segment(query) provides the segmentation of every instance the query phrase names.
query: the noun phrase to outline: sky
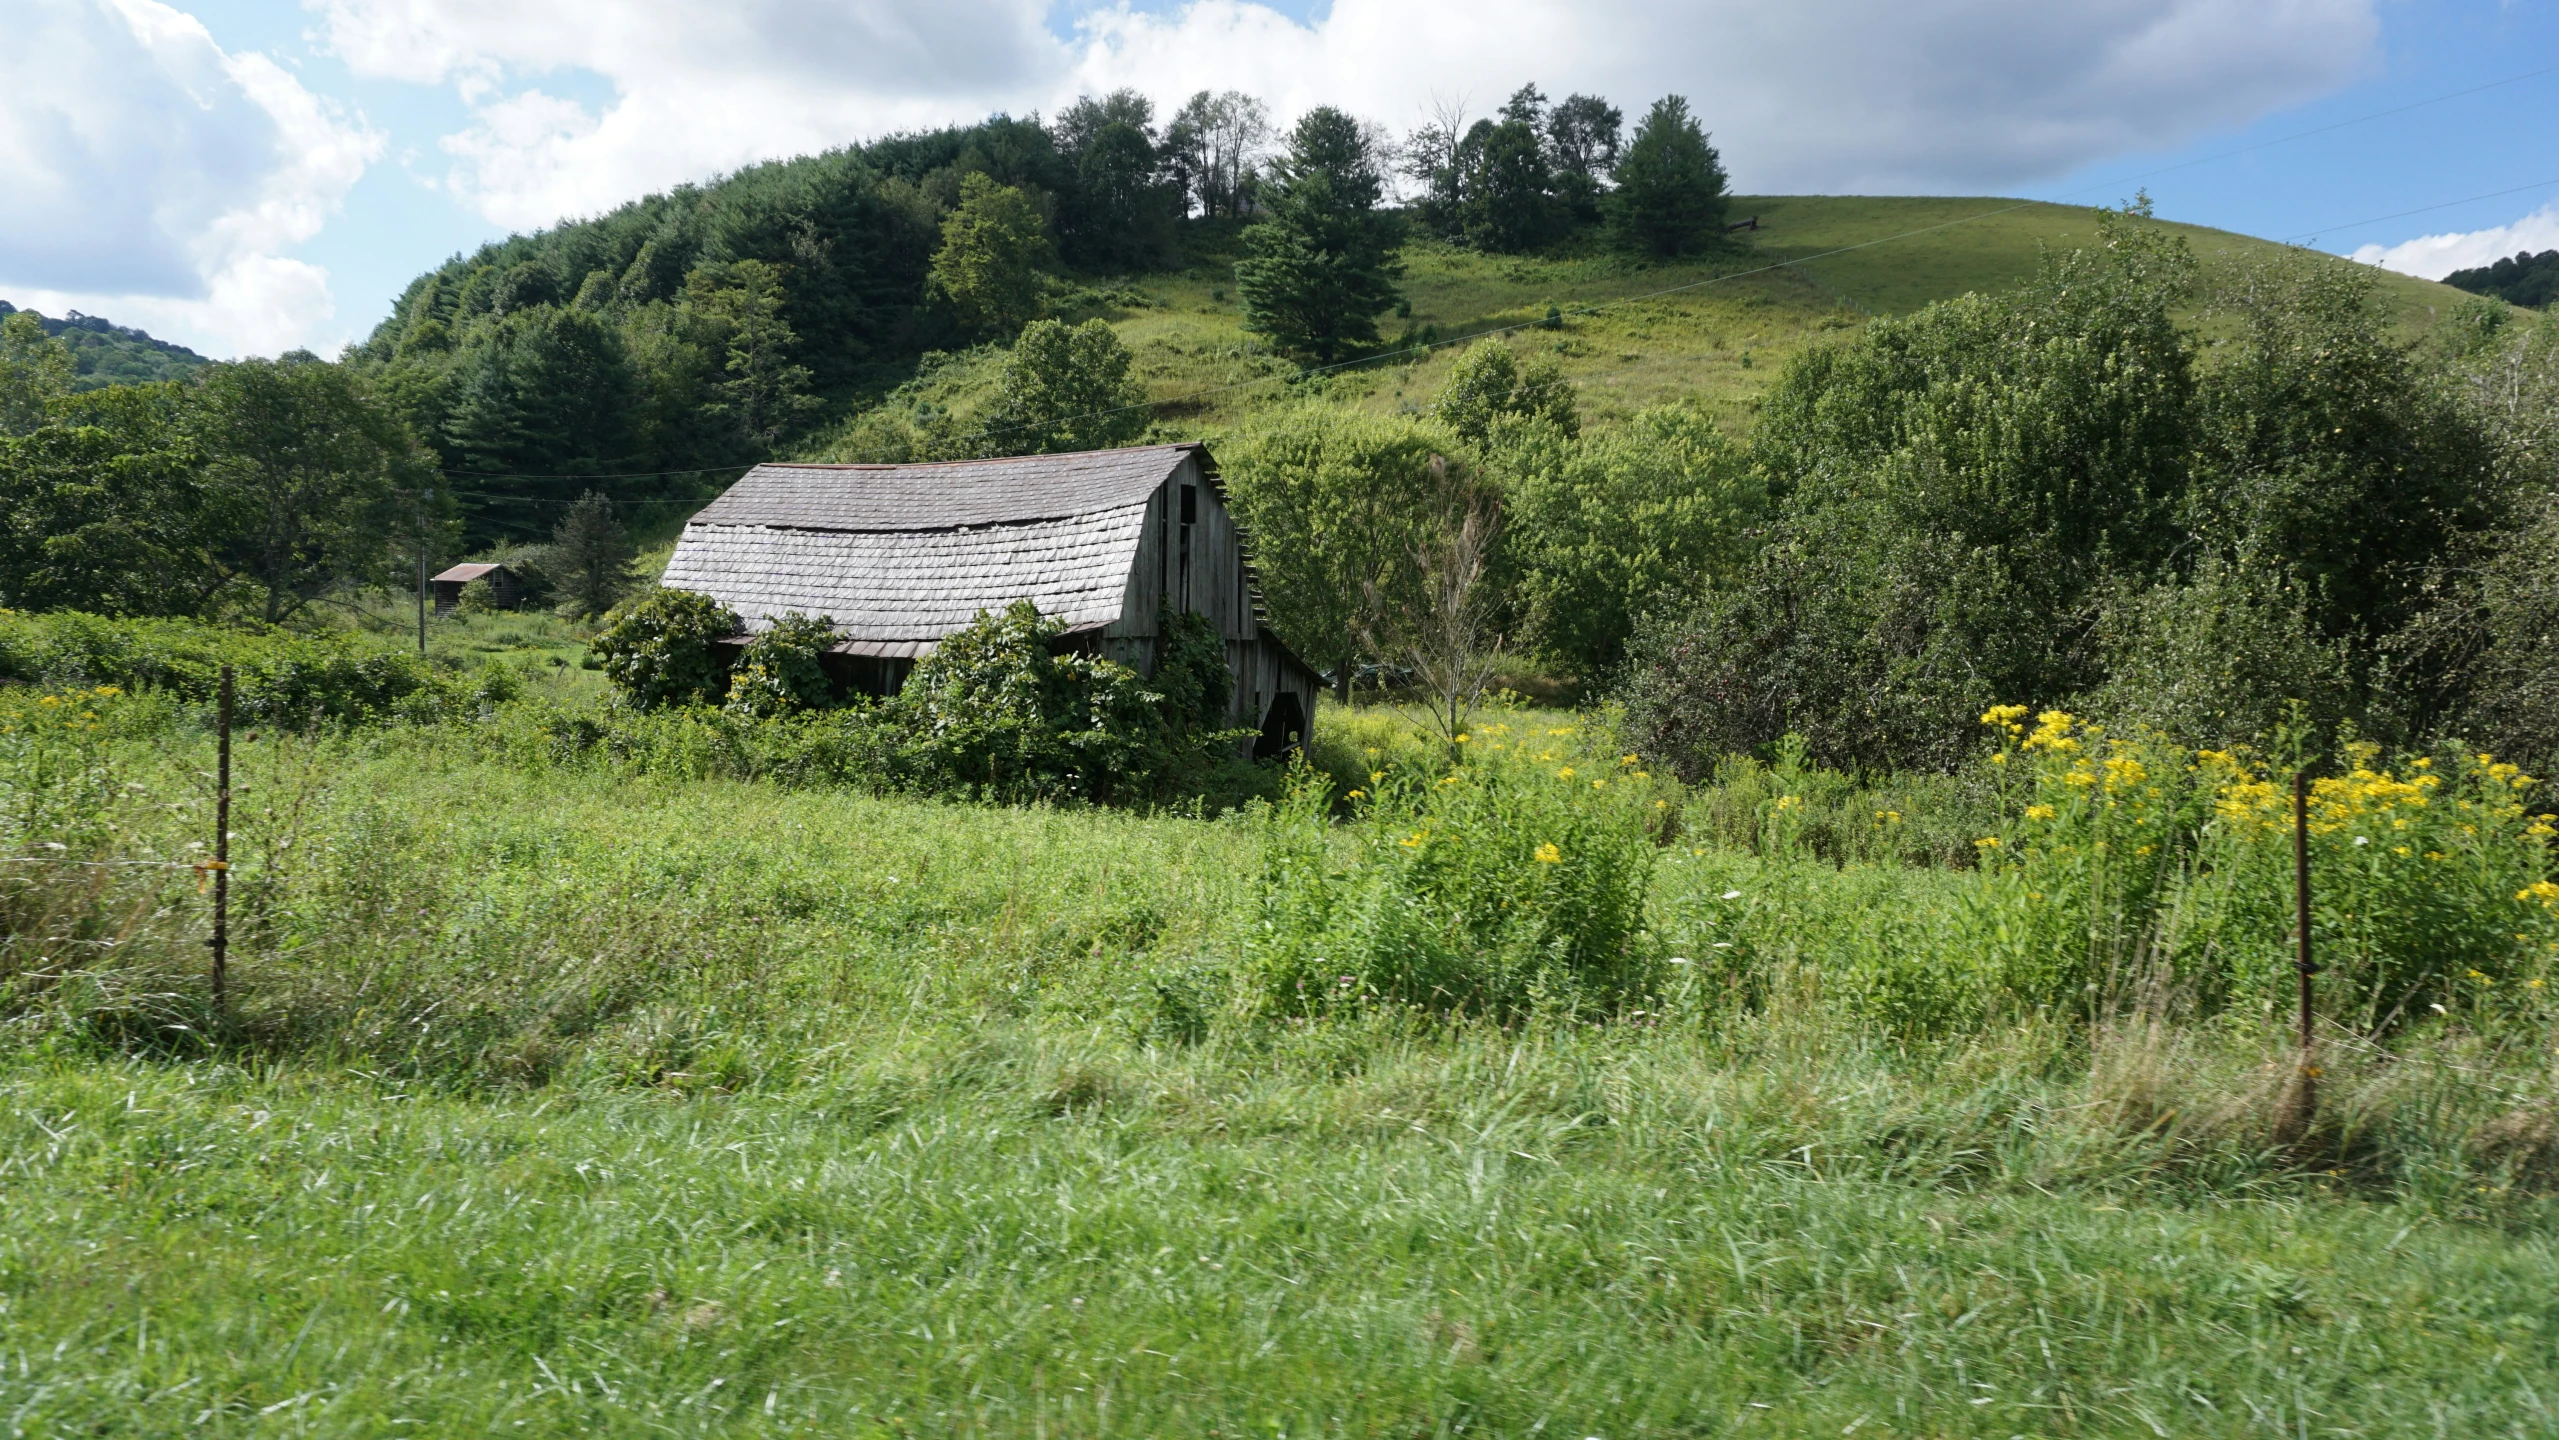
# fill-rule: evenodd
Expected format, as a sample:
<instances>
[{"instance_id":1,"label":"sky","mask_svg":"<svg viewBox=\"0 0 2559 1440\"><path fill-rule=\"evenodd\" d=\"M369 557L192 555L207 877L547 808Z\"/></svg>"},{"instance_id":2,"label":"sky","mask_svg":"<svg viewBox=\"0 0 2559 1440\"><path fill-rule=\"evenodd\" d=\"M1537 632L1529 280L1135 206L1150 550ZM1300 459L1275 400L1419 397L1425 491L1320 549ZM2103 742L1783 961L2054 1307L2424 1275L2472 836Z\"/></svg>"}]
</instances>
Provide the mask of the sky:
<instances>
[{"instance_id":1,"label":"sky","mask_svg":"<svg viewBox=\"0 0 2559 1440\"><path fill-rule=\"evenodd\" d=\"M338 348L368 332L410 278L458 251L752 163L995 113L1052 112L1077 94L1134 86L1168 110L1197 88L1246 89L1284 117L1330 102L1404 132L1440 103L1488 113L1517 85L1602 94L1633 116L1660 94L1685 94L1712 131L1742 193L1963 193L2115 204L2146 188L2164 217L2301 242L2428 277L2559 242L2558 0L1520 0L459 0L0 0L0 298L56 315L78 308L223 357Z\"/></svg>"}]
</instances>

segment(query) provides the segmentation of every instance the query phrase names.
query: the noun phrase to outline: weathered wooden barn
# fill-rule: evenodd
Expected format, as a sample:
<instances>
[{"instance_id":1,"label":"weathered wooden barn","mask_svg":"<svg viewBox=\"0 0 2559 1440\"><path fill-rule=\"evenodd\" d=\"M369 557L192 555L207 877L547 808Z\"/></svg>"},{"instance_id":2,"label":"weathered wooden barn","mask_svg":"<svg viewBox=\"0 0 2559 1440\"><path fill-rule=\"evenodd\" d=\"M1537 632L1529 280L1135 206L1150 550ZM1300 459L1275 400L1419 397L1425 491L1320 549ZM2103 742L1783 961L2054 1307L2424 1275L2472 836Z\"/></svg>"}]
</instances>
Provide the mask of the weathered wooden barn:
<instances>
[{"instance_id":1,"label":"weathered wooden barn","mask_svg":"<svg viewBox=\"0 0 2559 1440\"><path fill-rule=\"evenodd\" d=\"M1025 598L1067 625L1066 643L1151 674L1158 658L1160 609L1200 613L1222 633L1234 682L1231 723L1260 730L1257 755L1299 744L1310 729L1323 680L1266 627L1245 537L1229 512L1213 459L1203 445L1183 444L1054 455L910 465L760 464L688 522L662 583L715 597L757 630L789 612L829 618L840 636L833 667L856 689L893 694L918 658L980 614Z\"/></svg>"}]
</instances>

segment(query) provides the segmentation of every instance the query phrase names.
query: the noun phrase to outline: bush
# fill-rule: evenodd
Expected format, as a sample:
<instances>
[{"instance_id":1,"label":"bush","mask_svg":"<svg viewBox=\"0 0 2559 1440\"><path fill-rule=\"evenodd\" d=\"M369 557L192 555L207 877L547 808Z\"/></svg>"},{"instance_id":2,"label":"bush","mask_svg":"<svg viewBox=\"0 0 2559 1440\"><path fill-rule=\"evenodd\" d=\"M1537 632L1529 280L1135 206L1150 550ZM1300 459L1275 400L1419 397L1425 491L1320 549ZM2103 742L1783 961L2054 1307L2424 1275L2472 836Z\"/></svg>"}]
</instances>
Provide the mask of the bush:
<instances>
[{"instance_id":1,"label":"bush","mask_svg":"<svg viewBox=\"0 0 2559 1440\"><path fill-rule=\"evenodd\" d=\"M2243 751L2186 750L2152 731L2119 737L2061 711L2046 711L2029 727L2024 706L2002 706L1985 717L2004 738L1992 762L2010 779L2011 817L1998 833L1979 837L1985 881L1970 899L1972 941L1984 956L1970 1012L1997 1002L2089 1012L2164 982L2209 1011L2286 995L2292 975L2293 868L2290 772ZM2529 981L2559 944L2559 888L2548 884L2552 824L2520 803L2530 778L2487 756L2452 751L2385 764L2376 745L2349 743L2343 774L2313 780L2309 814L2319 1011L2330 1020L2364 1032L2385 1031L2429 1011L2494 1001L2499 987Z\"/></svg>"},{"instance_id":2,"label":"bush","mask_svg":"<svg viewBox=\"0 0 2559 1440\"><path fill-rule=\"evenodd\" d=\"M721 641L740 632L744 622L706 595L681 590L658 589L612 610L590 646L620 698L637 710L722 702L728 693L730 659Z\"/></svg>"},{"instance_id":3,"label":"bush","mask_svg":"<svg viewBox=\"0 0 2559 1440\"><path fill-rule=\"evenodd\" d=\"M833 700L833 687L818 658L837 642L832 617L812 617L794 612L777 618L746 644L729 682L726 709L750 717L765 717L828 706Z\"/></svg>"},{"instance_id":4,"label":"bush","mask_svg":"<svg viewBox=\"0 0 2559 1440\"><path fill-rule=\"evenodd\" d=\"M1436 407L1438 420L1458 437L1480 446L1489 438L1497 422L1505 419L1543 421L1569 437L1580 431L1577 392L1552 356L1533 358L1524 367L1507 343L1486 340L1469 347L1454 364Z\"/></svg>"},{"instance_id":5,"label":"bush","mask_svg":"<svg viewBox=\"0 0 2559 1440\"><path fill-rule=\"evenodd\" d=\"M1854 343L1802 352L1768 395L1752 448L1786 509L1744 577L1708 597L1687 622L1652 631L1629 699L1636 743L1700 775L1728 753L1760 753L1788 732L1804 735L1820 764L1872 773L1905 768L1952 770L1974 751L1973 718L1996 701L2023 694L2054 703L2101 681L2089 635L2099 601L2121 583L2146 583L2167 565L2180 538L2173 520L2196 436L2191 339L2173 319L2192 263L2178 244L2124 221L2109 221L2106 248L2053 255L2032 284L1998 299L1970 297L1871 325Z\"/></svg>"},{"instance_id":6,"label":"bush","mask_svg":"<svg viewBox=\"0 0 2559 1440\"><path fill-rule=\"evenodd\" d=\"M1569 726L1515 733L1498 724L1468 734L1464 763L1435 778L1382 769L1346 795L1351 815L1338 838L1328 819L1334 803L1329 783L1307 771L1286 801L1265 810L1266 849L1259 922L1247 952L1251 985L1264 1010L1297 1015L1372 1002L1504 1016L1541 1007L1600 1012L1644 993L1656 961L1644 927L1655 849L1650 826L1669 809L1636 758L1596 751Z\"/></svg>"},{"instance_id":7,"label":"bush","mask_svg":"<svg viewBox=\"0 0 2559 1440\"><path fill-rule=\"evenodd\" d=\"M469 713L511 697L519 682L512 672L494 665L468 676L438 665L399 643L346 630L305 634L258 626L233 627L175 619L113 619L70 611L40 615L0 610L0 680L48 686L111 687L162 692L192 705L209 705L216 697L222 665L235 667L235 713L243 721L266 724L343 724L390 718L425 720Z\"/></svg>"},{"instance_id":8,"label":"bush","mask_svg":"<svg viewBox=\"0 0 2559 1440\"><path fill-rule=\"evenodd\" d=\"M1176 747L1163 696L1134 671L1111 661L1057 650L1063 623L1040 615L1030 601L1017 601L999 616L982 613L971 627L947 636L915 668L893 705L906 722L921 762L952 786L1013 800L1145 798L1171 767Z\"/></svg>"},{"instance_id":9,"label":"bush","mask_svg":"<svg viewBox=\"0 0 2559 1440\"><path fill-rule=\"evenodd\" d=\"M1644 410L1622 427L1578 439L1531 420L1495 426L1503 441L1491 464L1503 487L1509 564L1515 576L1518 617L1532 650L1588 683L1616 672L1640 617L1733 577L1747 562L1750 536L1766 510L1766 488L1743 450L1691 406L1669 405Z\"/></svg>"}]
</instances>

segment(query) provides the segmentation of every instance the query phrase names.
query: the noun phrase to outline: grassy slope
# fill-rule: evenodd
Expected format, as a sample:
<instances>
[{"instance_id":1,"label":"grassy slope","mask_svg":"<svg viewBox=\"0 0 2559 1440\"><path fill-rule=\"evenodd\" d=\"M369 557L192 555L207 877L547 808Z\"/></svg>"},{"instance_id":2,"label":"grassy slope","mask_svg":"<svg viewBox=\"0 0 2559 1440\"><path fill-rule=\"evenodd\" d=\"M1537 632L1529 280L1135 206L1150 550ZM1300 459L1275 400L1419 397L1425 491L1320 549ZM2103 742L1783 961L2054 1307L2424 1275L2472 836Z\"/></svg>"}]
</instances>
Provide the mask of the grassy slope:
<instances>
[{"instance_id":1,"label":"grassy slope","mask_svg":"<svg viewBox=\"0 0 2559 1440\"><path fill-rule=\"evenodd\" d=\"M1693 265L1638 266L1603 256L1498 258L1420 242L1407 252L1414 326L1435 325L1443 338L1538 322L1550 305L1573 312L1561 332L1522 331L1513 343L1559 353L1594 414L1604 417L1672 399L1696 399L1734 428L1747 428L1753 399L1792 350L1870 315L1903 313L1935 300L2005 288L2032 274L2040 245L2085 245L2095 234L2093 211L1988 198L1739 197L1733 214L1762 218L1749 251ZM1151 399L1169 402L1209 387L1258 382L1163 411L1165 433L1213 438L1262 407L1286 401L1285 368L1250 353L1227 266L1212 255L1179 276L1146 277L1135 287L1159 300L1160 308L1112 316L1134 350ZM1458 347L1446 347L1420 360L1349 371L1326 384L1328 393L1378 409L1419 408L1435 396ZM2405 334L2419 334L2440 311L2468 298L2440 284L2373 271ZM2276 255L2282 246L2228 232L2178 225L2211 276L2236 262ZM1629 300L1678 286L1676 294Z\"/></svg>"}]
</instances>

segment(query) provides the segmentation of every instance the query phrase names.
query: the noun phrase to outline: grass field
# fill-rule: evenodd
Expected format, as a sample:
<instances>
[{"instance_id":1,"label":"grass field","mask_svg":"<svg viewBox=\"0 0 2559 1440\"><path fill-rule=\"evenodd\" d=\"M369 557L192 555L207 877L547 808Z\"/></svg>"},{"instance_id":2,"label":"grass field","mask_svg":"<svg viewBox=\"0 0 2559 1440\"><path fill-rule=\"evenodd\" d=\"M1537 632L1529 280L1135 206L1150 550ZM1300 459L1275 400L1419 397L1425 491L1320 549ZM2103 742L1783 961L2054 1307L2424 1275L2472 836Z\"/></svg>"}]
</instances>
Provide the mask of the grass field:
<instances>
[{"instance_id":1,"label":"grass field","mask_svg":"<svg viewBox=\"0 0 2559 1440\"><path fill-rule=\"evenodd\" d=\"M1820 989L1852 952L1926 956L1978 900L1974 875L1699 841L1661 857L1650 923L1684 955L1738 945L1768 984L1758 1000L1676 987L1608 1020L1421 1021L1389 1009L1293 1021L1242 1018L1219 988L1253 937L1265 837L1255 822L973 806L490 761L461 729L243 743L234 1016L202 1008L202 902L189 878L58 882L51 911L14 897L0 1260L0 1414L18 1434L1602 1435L2539 1435L2559 1427L2559 1221L2533 1149L2489 1142L2548 1126L2559 1088L2548 1037L2499 1040L2453 1026L2385 1052L2339 1043L2328 1058L2334 1154L2304 1163L2268 1138L2282 1054L2258 1025L2008 1023L1916 1043L1844 1021ZM153 728L147 704L100 754L120 855L177 855L206 822L202 732ZM115 918L85 963L42 948L74 912ZM1375 714L1331 726L1345 766L1395 733Z\"/></svg>"}]
</instances>

